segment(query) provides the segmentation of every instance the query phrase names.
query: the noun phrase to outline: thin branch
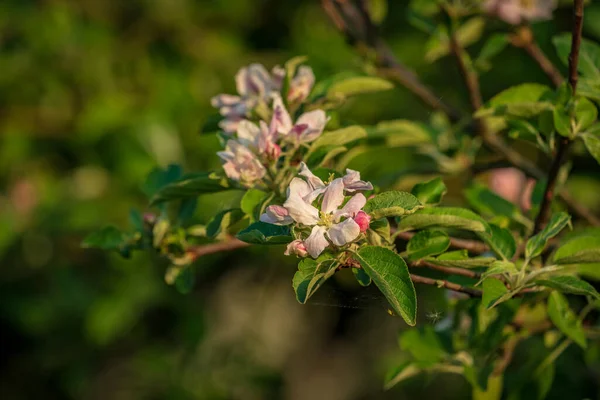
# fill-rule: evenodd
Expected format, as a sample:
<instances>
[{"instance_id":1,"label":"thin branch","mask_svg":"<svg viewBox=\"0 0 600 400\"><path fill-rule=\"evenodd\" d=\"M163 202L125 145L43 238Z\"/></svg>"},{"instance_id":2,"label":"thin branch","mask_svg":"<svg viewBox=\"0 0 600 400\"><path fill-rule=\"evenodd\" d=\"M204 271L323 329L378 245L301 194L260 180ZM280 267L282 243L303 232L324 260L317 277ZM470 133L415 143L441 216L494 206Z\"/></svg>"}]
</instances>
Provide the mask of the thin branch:
<instances>
[{"instance_id":1,"label":"thin branch","mask_svg":"<svg viewBox=\"0 0 600 400\"><path fill-rule=\"evenodd\" d=\"M250 246L250 244L243 242L236 238L231 238L224 241L220 242L205 244L201 245L193 246L187 249L188 253L192 255L194 260L206 255L225 251L229 251Z\"/></svg>"},{"instance_id":2,"label":"thin branch","mask_svg":"<svg viewBox=\"0 0 600 400\"><path fill-rule=\"evenodd\" d=\"M474 71L465 63L466 54L458 42L458 41L454 32L452 32L450 36L450 48L457 60L458 65L468 91L471 104L474 111L475 111L482 107L482 98L478 78Z\"/></svg>"},{"instance_id":3,"label":"thin branch","mask_svg":"<svg viewBox=\"0 0 600 400\"><path fill-rule=\"evenodd\" d=\"M472 297L482 297L482 291L474 288L467 287L443 280L438 280L417 275L413 274L410 274L410 278L414 283L418 283L435 286L441 288L445 288L450 290L467 294Z\"/></svg>"},{"instance_id":4,"label":"thin branch","mask_svg":"<svg viewBox=\"0 0 600 400\"><path fill-rule=\"evenodd\" d=\"M462 268L452 267L448 267L436 265L435 263L423 260L420 260L409 264L409 267L425 267L445 273L445 274L462 276L477 280L481 279L481 274L477 272L470 270Z\"/></svg>"},{"instance_id":5,"label":"thin branch","mask_svg":"<svg viewBox=\"0 0 600 400\"><path fill-rule=\"evenodd\" d=\"M558 149L550 169L547 182L539 212L535 220L534 233L538 232L544 228L550 216L552 202L554 198L555 187L558 180L558 175L561 167L566 160L572 141L568 138L562 138L558 145ZM569 83L571 87L573 97L575 97L578 79L578 74L577 70L579 57L579 50L581 41L583 22L583 0L574 0L574 21L572 35L571 51L569 55Z\"/></svg>"},{"instance_id":6,"label":"thin branch","mask_svg":"<svg viewBox=\"0 0 600 400\"><path fill-rule=\"evenodd\" d=\"M379 74L395 81L406 88L418 97L422 101L433 109L440 110L447 114L454 121L460 120L460 116L457 111L445 103L428 87L420 81L414 72L398 61L385 41L381 39L378 33L378 29L371 21L368 13L361 2L354 2L350 0L322 0L323 8L336 27L345 35L349 43L355 47L358 52L366 58L370 55L374 55Z\"/></svg>"},{"instance_id":7,"label":"thin branch","mask_svg":"<svg viewBox=\"0 0 600 400\"><path fill-rule=\"evenodd\" d=\"M523 26L518 29L513 37L511 37L511 43L515 46L524 49L534 61L536 61L542 70L549 78L555 86L559 86L564 80L564 79L560 72L546 56L536 43L532 32L530 26Z\"/></svg>"},{"instance_id":8,"label":"thin branch","mask_svg":"<svg viewBox=\"0 0 600 400\"><path fill-rule=\"evenodd\" d=\"M489 247L482 242L472 240L457 238L450 237L450 247L457 249L464 249L472 253L477 254L481 254L489 251ZM396 236L406 241L410 240L415 234L414 232L401 232L396 234Z\"/></svg>"}]
</instances>

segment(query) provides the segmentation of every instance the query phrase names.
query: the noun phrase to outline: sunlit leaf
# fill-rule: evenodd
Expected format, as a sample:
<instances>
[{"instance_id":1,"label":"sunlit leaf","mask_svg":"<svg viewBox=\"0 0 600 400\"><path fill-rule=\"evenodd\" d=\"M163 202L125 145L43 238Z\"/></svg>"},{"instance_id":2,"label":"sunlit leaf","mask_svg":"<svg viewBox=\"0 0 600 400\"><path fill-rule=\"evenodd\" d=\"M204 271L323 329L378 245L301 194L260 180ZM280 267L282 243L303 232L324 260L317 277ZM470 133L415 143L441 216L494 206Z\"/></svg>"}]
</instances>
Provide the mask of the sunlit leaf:
<instances>
[{"instance_id":1,"label":"sunlit leaf","mask_svg":"<svg viewBox=\"0 0 600 400\"><path fill-rule=\"evenodd\" d=\"M450 241L448 236L445 232L432 230L425 230L417 233L410 240L407 245L407 250L403 255L410 261L417 260L426 257L442 253L447 250L450 245Z\"/></svg>"},{"instance_id":2,"label":"sunlit leaf","mask_svg":"<svg viewBox=\"0 0 600 400\"><path fill-rule=\"evenodd\" d=\"M566 213L560 212L553 215L544 229L539 233L528 240L526 246L525 253L526 257L530 259L539 256L544 249L548 241L559 233L570 221L570 216Z\"/></svg>"},{"instance_id":3,"label":"sunlit leaf","mask_svg":"<svg viewBox=\"0 0 600 400\"><path fill-rule=\"evenodd\" d=\"M556 291L552 291L548 299L548 315L556 327L563 333L570 338L576 343L584 349L586 346L585 334L583 330L581 322L570 308L567 300L564 295Z\"/></svg>"},{"instance_id":4,"label":"sunlit leaf","mask_svg":"<svg viewBox=\"0 0 600 400\"><path fill-rule=\"evenodd\" d=\"M371 215L375 219L379 219L384 217L401 216L411 214L423 207L416 197L407 192L395 191L388 191L377 195L367 201L367 202L363 209L367 213Z\"/></svg>"},{"instance_id":5,"label":"sunlit leaf","mask_svg":"<svg viewBox=\"0 0 600 400\"><path fill-rule=\"evenodd\" d=\"M443 196L447 191L446 186L440 177L428 181L416 184L410 192L423 204L436 204L440 202Z\"/></svg>"}]
</instances>

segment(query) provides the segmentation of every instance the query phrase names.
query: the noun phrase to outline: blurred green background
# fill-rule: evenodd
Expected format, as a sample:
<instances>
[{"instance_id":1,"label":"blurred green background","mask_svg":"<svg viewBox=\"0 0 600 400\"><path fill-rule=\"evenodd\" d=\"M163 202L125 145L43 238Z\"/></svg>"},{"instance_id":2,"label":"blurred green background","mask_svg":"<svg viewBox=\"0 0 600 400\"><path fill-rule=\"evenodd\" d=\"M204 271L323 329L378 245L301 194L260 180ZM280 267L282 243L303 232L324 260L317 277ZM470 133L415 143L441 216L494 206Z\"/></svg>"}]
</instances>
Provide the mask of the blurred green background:
<instances>
[{"instance_id":1,"label":"blurred green background","mask_svg":"<svg viewBox=\"0 0 600 400\"><path fill-rule=\"evenodd\" d=\"M361 71L361 61L329 22L317 1L243 0L5 0L0 3L0 327L1 336L0 393L3 399L264 399L269 398L316 399L409 398L417 393L441 399L465 398L471 391L461 378L445 376L419 380L383 393L382 378L388 362L402 358L396 343L397 332L405 327L400 318L391 317L374 291L356 288L351 276L340 274L312 305L297 305L290 283L296 260L281 256L281 249L248 249L205 257L196 263L197 283L191 295L181 295L163 282L165 262L147 254L135 254L131 260L80 247L82 236L108 223L126 228L130 208L148 209L141 187L147 173L154 167L180 162L188 172L218 167L216 136L200 134L200 128L214 111L208 102L214 94L234 92L233 76L241 66L258 61L270 67L297 55L307 55L318 79L343 71ZM448 102L469 109L454 61L445 57L433 66L421 60L426 36L405 23L405 2L391 1L383 31L396 53ZM362 123L399 118L426 120L431 112L402 88L349 102L342 110L341 117ZM511 85L523 81L550 83L539 70L520 50L506 49L491 72L483 76L483 93L486 98ZM390 162L373 164L373 154L355 160L365 177L376 181L385 173L410 167L410 151L384 149L377 156ZM579 363L583 355L575 348L559 361L555 386L564 398L579 398L591 388L581 383L578 369L567 368L570 358ZM432 324L445 316L444 292L419 287L420 324ZM569 29L569 10L558 10L555 21L534 26L542 48L557 62L550 43L551 33ZM232 201L227 194L201 198L194 218L201 224ZM583 196L595 165L576 158L573 190ZM599 40L599 26L587 23L586 36ZM491 31L505 28L500 23L489 26Z\"/></svg>"}]
</instances>

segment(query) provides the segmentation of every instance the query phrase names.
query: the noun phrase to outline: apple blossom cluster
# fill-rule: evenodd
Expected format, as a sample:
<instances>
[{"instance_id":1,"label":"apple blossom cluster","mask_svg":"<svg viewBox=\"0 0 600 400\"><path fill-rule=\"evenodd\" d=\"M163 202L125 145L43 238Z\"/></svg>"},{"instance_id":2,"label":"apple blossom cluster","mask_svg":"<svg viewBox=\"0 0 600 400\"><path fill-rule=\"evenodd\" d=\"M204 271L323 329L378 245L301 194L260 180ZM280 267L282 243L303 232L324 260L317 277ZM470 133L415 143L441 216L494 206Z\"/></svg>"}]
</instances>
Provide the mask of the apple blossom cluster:
<instances>
[{"instance_id":1,"label":"apple blossom cluster","mask_svg":"<svg viewBox=\"0 0 600 400\"><path fill-rule=\"evenodd\" d=\"M483 6L485 11L490 14L494 15L506 22L510 24L517 25L526 22L551 19L553 10L556 8L557 4L556 0L486 0Z\"/></svg>"},{"instance_id":2,"label":"apple blossom cluster","mask_svg":"<svg viewBox=\"0 0 600 400\"><path fill-rule=\"evenodd\" d=\"M261 64L253 64L241 69L235 77L239 96L222 94L213 98L212 103L225 118L220 122L220 126L229 136L224 150L217 153L222 160L224 171L228 177L246 187L253 187L264 178L268 171L276 170L283 150L296 150L302 145L312 142L321 135L328 120L323 110L315 110L303 113L294 122L280 93L285 74L283 68L275 67L270 75ZM288 105L295 108L307 98L314 83L314 76L310 67L300 66L290 82L285 98ZM264 118L258 121L258 125L250 120L258 116L254 109L261 106L268 107L270 120Z\"/></svg>"},{"instance_id":3,"label":"apple blossom cluster","mask_svg":"<svg viewBox=\"0 0 600 400\"><path fill-rule=\"evenodd\" d=\"M305 164L301 162L299 174L302 178L296 177L291 180L287 193L287 199L282 206L276 205L269 206L261 217L260 221L277 225L294 225L293 231L296 238L287 247L285 254L289 255L293 254L303 257L309 256L316 258L328 247L339 248L356 241L369 228L370 216L362 210L367 201L365 195L359 192L373 189L372 183L361 180L359 172L347 168L345 176L334 179L326 183L312 173Z\"/></svg>"}]
</instances>

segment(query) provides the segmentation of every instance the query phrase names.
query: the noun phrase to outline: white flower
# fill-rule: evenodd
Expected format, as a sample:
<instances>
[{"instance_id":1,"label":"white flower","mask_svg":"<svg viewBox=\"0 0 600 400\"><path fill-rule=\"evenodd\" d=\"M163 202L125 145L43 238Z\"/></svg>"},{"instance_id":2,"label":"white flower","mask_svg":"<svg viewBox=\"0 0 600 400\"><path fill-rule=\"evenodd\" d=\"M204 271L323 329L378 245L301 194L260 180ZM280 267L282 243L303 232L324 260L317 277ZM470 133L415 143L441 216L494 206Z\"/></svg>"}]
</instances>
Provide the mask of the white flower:
<instances>
[{"instance_id":1,"label":"white flower","mask_svg":"<svg viewBox=\"0 0 600 400\"><path fill-rule=\"evenodd\" d=\"M276 95L273 101L273 116L271 129L276 131L285 137L290 141L297 143L305 143L312 142L321 135L327 122L326 113L322 110L314 110L303 114L293 123L289 114L282 101L281 97Z\"/></svg>"},{"instance_id":2,"label":"white flower","mask_svg":"<svg viewBox=\"0 0 600 400\"><path fill-rule=\"evenodd\" d=\"M307 66L300 66L295 76L291 79L290 84L289 90L287 94L287 101L290 103L301 103L308 97L315 82L315 77L313 72L311 68Z\"/></svg>"},{"instance_id":3,"label":"white flower","mask_svg":"<svg viewBox=\"0 0 600 400\"><path fill-rule=\"evenodd\" d=\"M510 24L517 25L523 22L529 21L544 20L551 19L553 10L556 8L556 0L488 0L484 3L483 8L487 13L495 15L499 18Z\"/></svg>"},{"instance_id":4,"label":"white flower","mask_svg":"<svg viewBox=\"0 0 600 400\"><path fill-rule=\"evenodd\" d=\"M216 96L211 99L212 106L219 109L220 114L225 117L218 125L226 132L231 133L235 132L240 121L247 117L251 110L261 101L268 102L273 94L280 92L285 72L282 68L278 66L274 67L270 75L263 65L255 63L240 69L235 78L238 95L221 94Z\"/></svg>"},{"instance_id":5,"label":"white flower","mask_svg":"<svg viewBox=\"0 0 600 400\"><path fill-rule=\"evenodd\" d=\"M278 138L277 133L270 129L264 121L260 121L260 127L253 123L247 120L243 120L238 124L237 131L237 138L239 143L250 149L258 155L266 155L268 159L274 160L278 158L281 152L281 148L276 142Z\"/></svg>"},{"instance_id":6,"label":"white flower","mask_svg":"<svg viewBox=\"0 0 600 400\"><path fill-rule=\"evenodd\" d=\"M217 153L223 162L223 168L227 176L231 179L240 182L243 186L251 187L258 180L262 179L266 172L265 168L256 157L248 148L234 140L228 140L225 151L221 151Z\"/></svg>"}]
</instances>

